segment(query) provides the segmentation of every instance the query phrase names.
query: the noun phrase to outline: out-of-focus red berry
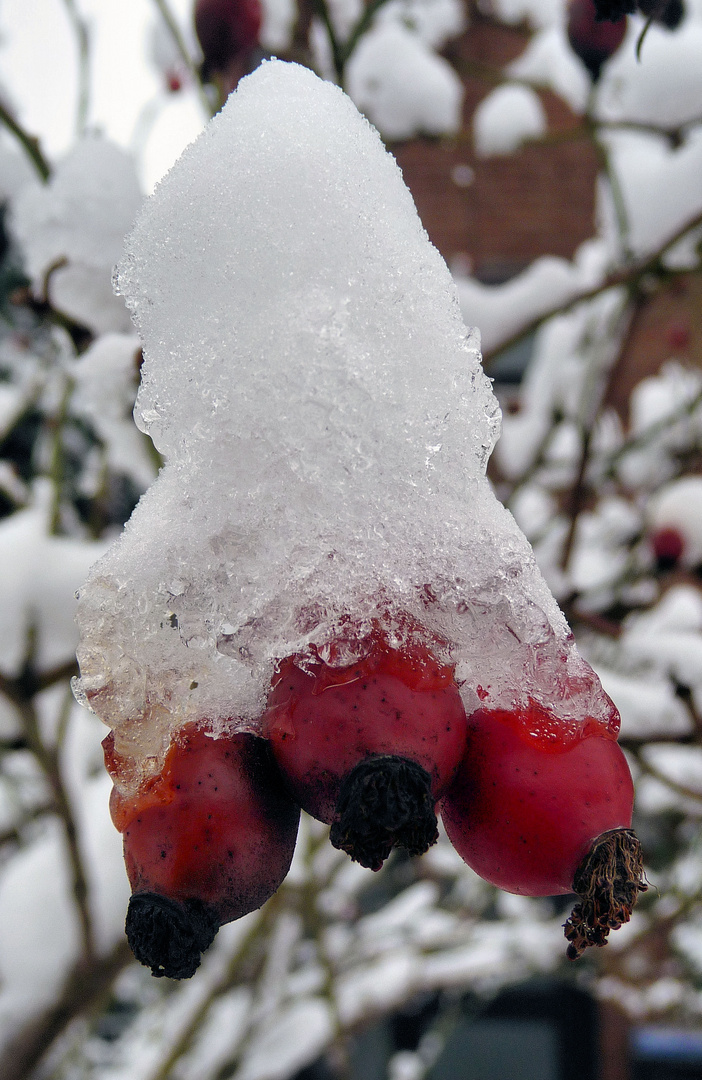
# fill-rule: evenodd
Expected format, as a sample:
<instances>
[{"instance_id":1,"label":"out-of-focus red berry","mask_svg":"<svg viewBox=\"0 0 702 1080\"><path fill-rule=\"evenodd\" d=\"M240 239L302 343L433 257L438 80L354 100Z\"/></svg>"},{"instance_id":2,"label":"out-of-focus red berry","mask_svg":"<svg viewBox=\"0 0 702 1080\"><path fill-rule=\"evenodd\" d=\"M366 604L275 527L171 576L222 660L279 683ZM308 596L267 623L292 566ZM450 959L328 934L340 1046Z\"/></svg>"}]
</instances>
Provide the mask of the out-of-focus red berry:
<instances>
[{"instance_id":1,"label":"out-of-focus red berry","mask_svg":"<svg viewBox=\"0 0 702 1080\"><path fill-rule=\"evenodd\" d=\"M598 19L594 0L572 0L569 6L567 30L569 43L574 52L582 61L590 73L593 82L598 81L603 64L618 50L625 36L627 25L626 14L612 22L608 19Z\"/></svg>"},{"instance_id":2,"label":"out-of-focus red berry","mask_svg":"<svg viewBox=\"0 0 702 1080\"><path fill-rule=\"evenodd\" d=\"M661 569L668 569L677 564L683 554L685 546L683 538L677 529L670 527L658 529L651 537L651 544L656 558Z\"/></svg>"},{"instance_id":3,"label":"out-of-focus red berry","mask_svg":"<svg viewBox=\"0 0 702 1080\"><path fill-rule=\"evenodd\" d=\"M182 88L182 80L180 76L177 72L171 71L166 74L166 87L169 93L178 93Z\"/></svg>"},{"instance_id":4,"label":"out-of-focus red berry","mask_svg":"<svg viewBox=\"0 0 702 1080\"><path fill-rule=\"evenodd\" d=\"M676 321L670 324L668 331L668 343L669 347L676 350L681 349L685 349L689 346L690 340L690 328L688 323L681 321Z\"/></svg>"},{"instance_id":5,"label":"out-of-focus red berry","mask_svg":"<svg viewBox=\"0 0 702 1080\"><path fill-rule=\"evenodd\" d=\"M203 77L206 81L216 74L226 73L232 64L236 64L249 55L258 45L262 21L262 9L261 0L197 0L194 13L195 28L203 55Z\"/></svg>"}]
</instances>

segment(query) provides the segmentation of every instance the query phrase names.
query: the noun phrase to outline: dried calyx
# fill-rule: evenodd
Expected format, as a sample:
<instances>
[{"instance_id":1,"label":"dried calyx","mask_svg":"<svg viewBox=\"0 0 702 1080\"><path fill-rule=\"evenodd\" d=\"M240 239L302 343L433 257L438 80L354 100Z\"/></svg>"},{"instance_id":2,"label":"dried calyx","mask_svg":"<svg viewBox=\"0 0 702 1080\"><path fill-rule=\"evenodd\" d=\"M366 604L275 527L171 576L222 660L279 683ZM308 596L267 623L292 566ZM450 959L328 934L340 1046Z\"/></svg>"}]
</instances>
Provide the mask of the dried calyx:
<instances>
[{"instance_id":1,"label":"dried calyx","mask_svg":"<svg viewBox=\"0 0 702 1080\"><path fill-rule=\"evenodd\" d=\"M132 896L129 903L125 927L127 939L136 959L151 969L152 976L179 979L191 978L200 963L201 955L212 943L219 927L219 920L209 907L197 899L188 899L182 902L151 893L139 893Z\"/></svg>"},{"instance_id":2,"label":"dried calyx","mask_svg":"<svg viewBox=\"0 0 702 1080\"><path fill-rule=\"evenodd\" d=\"M573 960L578 959L587 947L594 946L600 947L606 944L609 933L629 921L639 893L647 890L640 843L633 830L620 828L608 831L597 837L575 874L573 888L580 897L565 925L565 936L568 941L567 958Z\"/></svg>"},{"instance_id":3,"label":"dried calyx","mask_svg":"<svg viewBox=\"0 0 702 1080\"><path fill-rule=\"evenodd\" d=\"M420 764L394 754L366 758L353 768L342 782L336 806L336 819L332 824L330 837L333 845L349 854L351 858L368 868L378 871L394 846L405 848L410 855L422 855L438 838L437 821L431 789L431 776Z\"/></svg>"}]
</instances>

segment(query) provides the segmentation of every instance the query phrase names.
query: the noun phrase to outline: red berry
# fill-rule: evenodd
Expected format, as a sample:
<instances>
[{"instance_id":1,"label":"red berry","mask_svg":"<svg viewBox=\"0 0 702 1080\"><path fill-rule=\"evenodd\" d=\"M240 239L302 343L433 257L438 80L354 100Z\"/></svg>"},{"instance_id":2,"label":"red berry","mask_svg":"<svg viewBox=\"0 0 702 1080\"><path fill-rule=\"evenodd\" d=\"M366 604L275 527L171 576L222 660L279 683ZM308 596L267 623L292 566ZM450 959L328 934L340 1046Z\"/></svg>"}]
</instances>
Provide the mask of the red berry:
<instances>
[{"instance_id":1,"label":"red berry","mask_svg":"<svg viewBox=\"0 0 702 1080\"><path fill-rule=\"evenodd\" d=\"M441 814L449 837L459 854L481 877L506 891L535 896L582 892L586 895L591 883L581 888L577 878L597 838L610 834L623 851L612 859L627 862L630 831L634 787L625 757L615 740L617 724L604 725L593 721L575 725L562 722L533 700L528 707L511 710L478 710L469 719L465 754L453 785L441 805ZM607 930L629 918L631 907L625 917L607 912ZM640 865L633 888L634 899L642 885ZM640 858L636 838L634 860ZM586 943L603 944L604 940L593 940ZM578 953L585 946L579 941Z\"/></svg>"},{"instance_id":2,"label":"red berry","mask_svg":"<svg viewBox=\"0 0 702 1080\"><path fill-rule=\"evenodd\" d=\"M137 959L152 967L153 974L179 978L191 976L199 963L200 953L211 943L219 926L258 908L273 894L285 878L294 851L299 812L284 791L265 740L243 733L216 739L192 725L179 733L170 747L161 773L145 783L134 798L126 798L114 787L110 807L114 823L124 837L125 864L133 893L127 918L127 934ZM111 733L104 742L106 763L111 775L118 780L121 764Z\"/></svg>"},{"instance_id":3,"label":"red berry","mask_svg":"<svg viewBox=\"0 0 702 1080\"><path fill-rule=\"evenodd\" d=\"M683 554L685 546L684 541L679 531L672 527L663 527L654 532L651 537L651 544L660 569L670 569L675 566Z\"/></svg>"},{"instance_id":4,"label":"red berry","mask_svg":"<svg viewBox=\"0 0 702 1080\"><path fill-rule=\"evenodd\" d=\"M301 666L302 660L291 656L281 663L269 697L265 728L286 784L299 804L316 819L332 824L331 842L363 864L378 870L394 845L405 847L413 854L421 854L437 837L434 805L451 781L461 757L465 740L465 712L451 667L439 663L427 646L416 644L397 650L378 632L369 639L367 653L360 661L345 667L333 667L320 660Z\"/></svg>"},{"instance_id":5,"label":"red berry","mask_svg":"<svg viewBox=\"0 0 702 1080\"><path fill-rule=\"evenodd\" d=\"M614 19L599 17L594 0L571 0L568 11L568 40L574 52L582 61L590 73L593 81L597 81L604 63L618 50L625 36L627 25L626 14Z\"/></svg>"},{"instance_id":6,"label":"red berry","mask_svg":"<svg viewBox=\"0 0 702 1080\"><path fill-rule=\"evenodd\" d=\"M690 327L688 322L680 320L673 321L668 329L668 343L669 347L675 350L682 350L688 348L690 341Z\"/></svg>"},{"instance_id":7,"label":"red berry","mask_svg":"<svg viewBox=\"0 0 702 1080\"><path fill-rule=\"evenodd\" d=\"M203 77L206 81L215 73L225 72L232 62L249 53L258 45L262 21L262 11L261 0L197 0L194 13L195 28L203 55Z\"/></svg>"}]
</instances>

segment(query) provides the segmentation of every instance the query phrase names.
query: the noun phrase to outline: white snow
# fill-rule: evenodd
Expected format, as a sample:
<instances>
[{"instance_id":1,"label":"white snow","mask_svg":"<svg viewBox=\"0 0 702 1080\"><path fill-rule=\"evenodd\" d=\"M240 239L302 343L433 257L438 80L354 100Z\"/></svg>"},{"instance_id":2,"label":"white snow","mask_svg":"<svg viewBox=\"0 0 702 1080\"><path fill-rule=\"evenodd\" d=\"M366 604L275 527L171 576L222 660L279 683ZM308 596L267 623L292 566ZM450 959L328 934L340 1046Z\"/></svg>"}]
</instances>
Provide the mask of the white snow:
<instances>
[{"instance_id":1,"label":"white snow","mask_svg":"<svg viewBox=\"0 0 702 1080\"><path fill-rule=\"evenodd\" d=\"M333 1033L333 1021L329 1004L321 998L307 998L297 1003L293 1003L280 1010L244 1056L240 1069L236 1073L236 1080L283 1080L314 1060L328 1043Z\"/></svg>"},{"instance_id":2,"label":"white snow","mask_svg":"<svg viewBox=\"0 0 702 1080\"><path fill-rule=\"evenodd\" d=\"M597 285L604 275L607 253L603 244L597 240L585 242L577 251L573 262L554 256L547 256L537 259L522 273L501 285L487 286L474 279L457 275L457 285L464 318L469 325L476 324L480 329L482 345L486 351L491 351L506 341L532 319L556 309L584 291Z\"/></svg>"},{"instance_id":3,"label":"white snow","mask_svg":"<svg viewBox=\"0 0 702 1080\"><path fill-rule=\"evenodd\" d=\"M648 677L642 674L632 677L596 664L596 670L604 688L616 705L621 715L621 737L644 740L656 736L673 738L691 733L692 725L691 719L681 700L675 696L672 685L668 679Z\"/></svg>"},{"instance_id":4,"label":"white snow","mask_svg":"<svg viewBox=\"0 0 702 1080\"><path fill-rule=\"evenodd\" d=\"M99 336L72 366L71 372L75 382L75 388L71 398L71 408L74 413L87 419L105 445L107 462L113 470L130 476L141 490L146 489L155 476L155 469L143 435L135 427L132 416L138 381L138 357L140 342L136 336L112 333Z\"/></svg>"},{"instance_id":5,"label":"white snow","mask_svg":"<svg viewBox=\"0 0 702 1080\"><path fill-rule=\"evenodd\" d=\"M390 0L380 7L375 20L377 24L394 23L404 25L419 35L422 41L436 49L440 49L452 38L456 37L465 29L466 21L465 6L458 0Z\"/></svg>"},{"instance_id":6,"label":"white snow","mask_svg":"<svg viewBox=\"0 0 702 1080\"><path fill-rule=\"evenodd\" d=\"M646 513L649 530L652 534L663 529L672 529L679 534L683 542L683 547L680 559L683 565L693 568L702 563L702 476L692 475L678 478L665 485L649 499Z\"/></svg>"},{"instance_id":7,"label":"white snow","mask_svg":"<svg viewBox=\"0 0 702 1080\"><path fill-rule=\"evenodd\" d=\"M702 66L698 60L702 51L702 22L698 17L687 17L674 33L654 23L648 28L641 62L635 56L635 45L643 27L643 19L631 19L627 39L605 70L597 100L597 117L603 120L626 120L671 127L702 118Z\"/></svg>"},{"instance_id":8,"label":"white snow","mask_svg":"<svg viewBox=\"0 0 702 1080\"><path fill-rule=\"evenodd\" d=\"M92 573L79 598L81 685L96 712L116 729L117 743L155 769L173 728L204 715L222 727L256 728L276 659L345 638L341 664L357 656L375 619L401 644L408 620L447 643L441 654L457 663L467 707L475 707L479 684L494 702L534 697L546 701L565 721L585 713L602 717L609 706L595 677L577 654L567 627L536 566L529 545L484 478L486 462L498 431L499 411L462 318L450 272L428 240L396 164L344 93L299 66L272 61L249 76L149 199L127 244L118 279L143 339L145 358L137 414L168 463L139 505L123 535Z\"/></svg>"},{"instance_id":9,"label":"white snow","mask_svg":"<svg viewBox=\"0 0 702 1080\"><path fill-rule=\"evenodd\" d=\"M121 251L123 234L131 225L142 200L133 160L125 151L94 135L77 143L57 167L48 185L29 185L13 203L10 226L25 255L25 265L37 294L43 296L49 271L48 293L58 309L97 333L129 330L129 316L121 300L113 295L111 284L112 269Z\"/></svg>"},{"instance_id":10,"label":"white snow","mask_svg":"<svg viewBox=\"0 0 702 1080\"><path fill-rule=\"evenodd\" d=\"M33 506L0 521L0 589L3 599L0 609L0 669L7 677L18 674L26 657L30 630L35 633L34 662L40 671L71 660L77 640L77 631L74 622L76 590L96 558L104 552L106 545L49 535L51 484L42 482L35 485Z\"/></svg>"},{"instance_id":11,"label":"white snow","mask_svg":"<svg viewBox=\"0 0 702 1080\"><path fill-rule=\"evenodd\" d=\"M519 57L506 67L506 71L511 77L525 80L539 86L548 87L565 100L577 114L585 110L591 86L589 74L569 46L564 25L558 24L546 26L532 37Z\"/></svg>"},{"instance_id":12,"label":"white snow","mask_svg":"<svg viewBox=\"0 0 702 1080\"><path fill-rule=\"evenodd\" d=\"M79 933L76 908L72 896L65 840L59 820L46 820L42 836L17 854L0 876L0 1030L5 1041L27 1017L53 1003L70 965L78 953Z\"/></svg>"},{"instance_id":13,"label":"white snow","mask_svg":"<svg viewBox=\"0 0 702 1080\"><path fill-rule=\"evenodd\" d=\"M622 191L627 217L627 239L632 252L641 255L649 254L700 213L702 202L702 130L698 127L680 148L672 149L664 138L634 131L612 130L603 133L602 137ZM681 255L677 255L676 265L680 265ZM692 265L688 256L687 264Z\"/></svg>"},{"instance_id":14,"label":"white snow","mask_svg":"<svg viewBox=\"0 0 702 1080\"><path fill-rule=\"evenodd\" d=\"M451 65L425 44L419 35L401 24L381 22L361 38L348 64L346 78L349 96L388 140L407 139L420 134L432 135L453 134L460 128L463 93L463 84Z\"/></svg>"},{"instance_id":15,"label":"white snow","mask_svg":"<svg viewBox=\"0 0 702 1080\"><path fill-rule=\"evenodd\" d=\"M473 129L475 152L480 157L509 155L521 147L525 142L543 137L547 130L546 114L538 94L528 86L513 84L505 84L494 89L478 105L473 115Z\"/></svg>"}]
</instances>

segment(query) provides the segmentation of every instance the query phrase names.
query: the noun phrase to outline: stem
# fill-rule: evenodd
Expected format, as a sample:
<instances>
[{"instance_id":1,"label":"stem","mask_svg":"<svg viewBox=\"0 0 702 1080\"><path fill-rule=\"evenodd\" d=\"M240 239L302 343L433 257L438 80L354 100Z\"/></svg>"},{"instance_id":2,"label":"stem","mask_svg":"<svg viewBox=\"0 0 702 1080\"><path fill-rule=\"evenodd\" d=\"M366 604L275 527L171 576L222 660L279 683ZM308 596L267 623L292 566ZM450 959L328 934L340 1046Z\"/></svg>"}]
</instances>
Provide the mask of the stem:
<instances>
[{"instance_id":1,"label":"stem","mask_svg":"<svg viewBox=\"0 0 702 1080\"><path fill-rule=\"evenodd\" d=\"M60 742L54 747L48 746L42 738L34 697L42 685L42 679L36 675L34 665L36 645L36 631L31 626L28 632L26 653L22 671L15 679L0 675L0 690L15 706L22 722L26 744L34 755L50 787L53 798L53 808L62 822L71 872L73 894L77 909L82 941L82 960L86 963L92 962L95 956L94 936L90 906L88 881L83 864L77 825L61 773L60 760ZM66 703L64 699L59 716L58 732L60 737ZM63 666L55 671L65 672L67 668ZM76 665L72 661L70 670L75 670ZM43 685L53 685L48 681Z\"/></svg>"},{"instance_id":2,"label":"stem","mask_svg":"<svg viewBox=\"0 0 702 1080\"><path fill-rule=\"evenodd\" d=\"M51 174L51 169L41 150L38 138L27 133L9 112L0 100L0 121L14 136L18 141L34 166L39 176L43 182L47 182Z\"/></svg>"},{"instance_id":3,"label":"stem","mask_svg":"<svg viewBox=\"0 0 702 1080\"><path fill-rule=\"evenodd\" d=\"M361 37L366 33L379 9L384 6L387 0L369 0L362 13L351 32L341 51L342 63L341 77L343 86L343 75L345 66L352 55Z\"/></svg>"},{"instance_id":4,"label":"stem","mask_svg":"<svg viewBox=\"0 0 702 1080\"><path fill-rule=\"evenodd\" d=\"M89 964L82 960L75 965L67 977L55 1003L38 1016L30 1019L6 1047L0 1058L0 1074L4 1080L27 1080L54 1042L77 1017L84 1015L99 1007L109 993L116 977L131 960L131 954L126 941L121 941L106 957L95 959Z\"/></svg>"},{"instance_id":5,"label":"stem","mask_svg":"<svg viewBox=\"0 0 702 1080\"><path fill-rule=\"evenodd\" d=\"M581 440L581 454L576 478L571 490L568 509L569 527L561 557L561 570L567 570L573 550L579 518L587 499L587 486L586 479L589 463L595 424L606 396L612 376L616 369L616 364L612 365L606 363L601 366L595 363L591 364L591 385L588 403L587 387L584 387L583 402L579 424ZM605 328L606 342L619 339L618 356L622 355L628 341L631 337L642 305L642 298L639 296L634 307L621 312L617 321L621 323L628 318L628 325L624 334ZM596 352L592 360L597 361L601 353L606 351L606 344L601 341L596 344Z\"/></svg>"},{"instance_id":6,"label":"stem","mask_svg":"<svg viewBox=\"0 0 702 1080\"><path fill-rule=\"evenodd\" d=\"M172 38L180 57L191 76L194 84L198 89L198 95L205 112L210 117L213 113L212 105L204 90L198 68L190 54L176 19L171 11L167 0L153 0Z\"/></svg>"},{"instance_id":7,"label":"stem","mask_svg":"<svg viewBox=\"0 0 702 1080\"><path fill-rule=\"evenodd\" d=\"M81 16L76 4L75 0L63 0L65 6L76 36L78 51L79 82L76 121L76 134L80 138L85 134L89 109L90 91L90 46L88 24Z\"/></svg>"},{"instance_id":8,"label":"stem","mask_svg":"<svg viewBox=\"0 0 702 1080\"><path fill-rule=\"evenodd\" d=\"M344 52L337 37L326 0L312 0L313 10L323 23L327 33L329 40L336 77L338 84L343 86L344 65L345 61Z\"/></svg>"},{"instance_id":9,"label":"stem","mask_svg":"<svg viewBox=\"0 0 702 1080\"><path fill-rule=\"evenodd\" d=\"M635 287L644 277L651 275L668 279L691 273L690 269L673 270L660 266L665 254L689 232L702 225L702 210L679 228L652 254L622 269L611 272L599 284L579 293L567 301L553 307L541 315L533 318L518 331L483 354L483 364L487 370L491 361L502 352L513 346L556 316L570 311L579 304L593 299L612 288L623 286Z\"/></svg>"}]
</instances>

